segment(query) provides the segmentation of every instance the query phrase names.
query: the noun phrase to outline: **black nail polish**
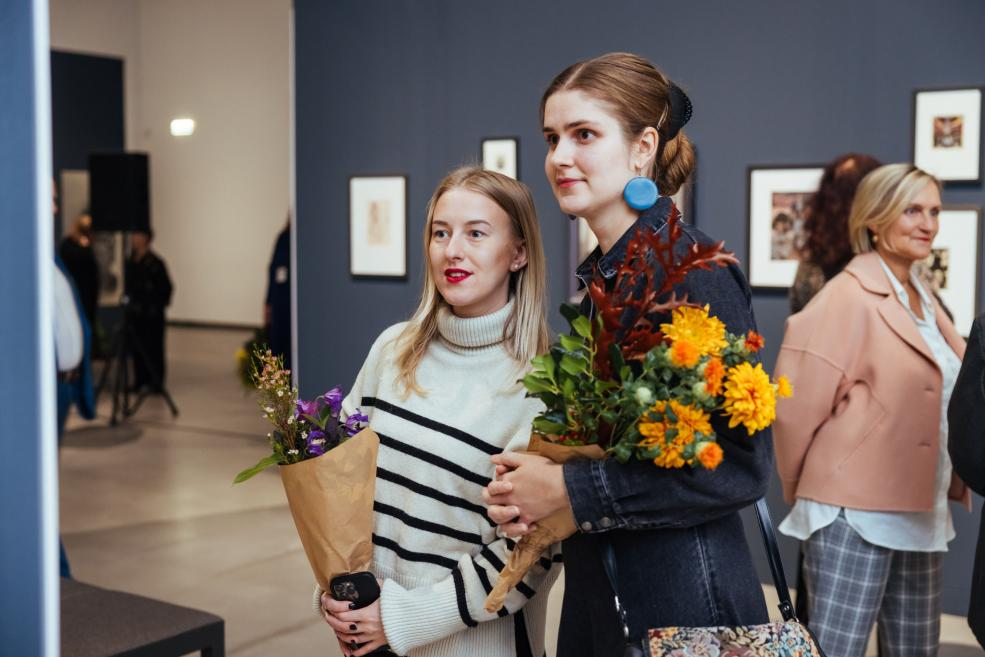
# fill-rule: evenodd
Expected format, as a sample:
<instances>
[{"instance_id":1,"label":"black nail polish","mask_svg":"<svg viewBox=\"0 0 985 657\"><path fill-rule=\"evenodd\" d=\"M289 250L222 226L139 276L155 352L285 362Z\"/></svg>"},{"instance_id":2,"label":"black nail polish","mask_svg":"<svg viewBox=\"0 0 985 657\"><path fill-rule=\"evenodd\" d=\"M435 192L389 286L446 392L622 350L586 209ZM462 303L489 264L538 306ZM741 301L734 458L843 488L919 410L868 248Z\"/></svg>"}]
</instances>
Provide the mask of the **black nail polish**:
<instances>
[{"instance_id":1,"label":"black nail polish","mask_svg":"<svg viewBox=\"0 0 985 657\"><path fill-rule=\"evenodd\" d=\"M352 610L356 609L356 603L354 602L350 602L349 605L349 609Z\"/></svg>"},{"instance_id":2,"label":"black nail polish","mask_svg":"<svg viewBox=\"0 0 985 657\"><path fill-rule=\"evenodd\" d=\"M353 631L357 630L357 625L355 624L350 624L350 630L354 630Z\"/></svg>"}]
</instances>

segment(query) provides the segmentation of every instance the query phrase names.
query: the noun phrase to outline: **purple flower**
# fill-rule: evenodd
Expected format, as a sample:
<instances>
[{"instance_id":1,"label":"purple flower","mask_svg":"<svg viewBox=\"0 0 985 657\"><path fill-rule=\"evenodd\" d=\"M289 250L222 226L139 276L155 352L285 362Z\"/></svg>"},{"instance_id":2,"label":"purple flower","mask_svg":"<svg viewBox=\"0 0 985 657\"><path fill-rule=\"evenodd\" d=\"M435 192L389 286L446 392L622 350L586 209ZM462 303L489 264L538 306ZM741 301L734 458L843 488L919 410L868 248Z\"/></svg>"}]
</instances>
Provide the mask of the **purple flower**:
<instances>
[{"instance_id":1,"label":"purple flower","mask_svg":"<svg viewBox=\"0 0 985 657\"><path fill-rule=\"evenodd\" d=\"M310 402L299 399L296 402L295 416L296 418L302 415L308 415L313 417L317 417L317 401L312 401Z\"/></svg>"},{"instance_id":2,"label":"purple flower","mask_svg":"<svg viewBox=\"0 0 985 657\"><path fill-rule=\"evenodd\" d=\"M325 393L321 398L330 409L334 416L338 416L341 409L342 401L344 396L341 386L336 386Z\"/></svg>"},{"instance_id":3,"label":"purple flower","mask_svg":"<svg viewBox=\"0 0 985 657\"><path fill-rule=\"evenodd\" d=\"M345 425L345 429L347 436L351 437L360 431L366 423L368 423L369 417L360 413L358 409L346 418Z\"/></svg>"},{"instance_id":4,"label":"purple flower","mask_svg":"<svg viewBox=\"0 0 985 657\"><path fill-rule=\"evenodd\" d=\"M314 456L319 456L325 453L326 449L326 435L321 431L316 429L310 432L307 439L307 449L308 453Z\"/></svg>"}]
</instances>

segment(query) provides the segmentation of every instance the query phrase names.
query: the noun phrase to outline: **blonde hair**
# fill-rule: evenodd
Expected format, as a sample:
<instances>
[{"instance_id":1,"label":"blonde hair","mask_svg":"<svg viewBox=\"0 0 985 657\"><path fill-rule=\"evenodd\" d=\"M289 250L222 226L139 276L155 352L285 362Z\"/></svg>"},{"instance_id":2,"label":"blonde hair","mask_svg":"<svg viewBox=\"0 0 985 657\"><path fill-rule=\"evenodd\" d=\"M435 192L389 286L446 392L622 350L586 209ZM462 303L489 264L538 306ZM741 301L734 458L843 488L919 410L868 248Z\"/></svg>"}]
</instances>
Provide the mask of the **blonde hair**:
<instances>
[{"instance_id":1,"label":"blonde hair","mask_svg":"<svg viewBox=\"0 0 985 657\"><path fill-rule=\"evenodd\" d=\"M933 183L940 193L941 187L940 182L932 175L912 164L906 163L896 163L882 166L873 170L862 179L855 194L849 217L849 235L853 251L857 254L875 251L875 236L880 235L896 221L928 183Z\"/></svg>"},{"instance_id":2,"label":"blonde hair","mask_svg":"<svg viewBox=\"0 0 985 657\"><path fill-rule=\"evenodd\" d=\"M507 176L475 166L463 166L449 173L436 188L427 206L427 218L424 230L424 282L419 306L396 340L396 363L399 371L398 378L408 396L412 392L426 394L416 381L416 370L430 344L437 337L438 311L449 304L440 295L431 272L429 246L436 204L442 195L454 189L463 189L481 194L496 203L511 219L514 233L526 245L527 265L510 274L510 293L515 299L512 311L505 324L503 336L505 349L521 368L535 356L545 351L549 344L549 330L545 315L546 289L546 264L536 211L529 189L523 184Z\"/></svg>"},{"instance_id":3,"label":"blonde hair","mask_svg":"<svg viewBox=\"0 0 985 657\"><path fill-rule=\"evenodd\" d=\"M655 181L661 194L670 196L676 193L692 173L695 160L693 147L682 128L672 139L667 139L667 125L670 114L670 98L672 83L669 78L646 59L635 54L615 52L606 54L574 64L563 71L552 81L542 96L540 107L540 118L542 124L548 99L560 90L581 90L611 106L627 140L636 138L648 127L654 127L660 135L661 144L657 159L648 174Z\"/></svg>"}]
</instances>

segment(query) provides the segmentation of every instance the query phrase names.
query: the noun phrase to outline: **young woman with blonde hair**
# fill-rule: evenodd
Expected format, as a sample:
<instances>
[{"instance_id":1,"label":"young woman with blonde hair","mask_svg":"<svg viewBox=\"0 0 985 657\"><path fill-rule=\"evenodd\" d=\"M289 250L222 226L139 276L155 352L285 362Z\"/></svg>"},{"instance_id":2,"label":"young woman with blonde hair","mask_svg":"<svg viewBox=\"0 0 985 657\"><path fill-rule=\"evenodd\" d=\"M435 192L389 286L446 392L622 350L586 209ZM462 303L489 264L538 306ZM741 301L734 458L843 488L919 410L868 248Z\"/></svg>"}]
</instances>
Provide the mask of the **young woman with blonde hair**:
<instances>
[{"instance_id":1,"label":"young woman with blonde hair","mask_svg":"<svg viewBox=\"0 0 985 657\"><path fill-rule=\"evenodd\" d=\"M937 655L940 636L941 556L955 535L947 500L970 502L968 490L952 470L947 448L947 406L966 346L958 331L914 271L916 264L928 257L939 226L940 184L934 177L911 164L892 164L875 169L860 182L849 216L849 234L855 256L840 274L831 279L803 311L789 318L775 370L804 392L779 402L775 427L777 463L785 498L794 506L779 531L805 541L804 558L810 626L828 655L863 657L873 624L878 621L883 656Z\"/></svg>"},{"instance_id":2,"label":"young woman with blonde hair","mask_svg":"<svg viewBox=\"0 0 985 657\"><path fill-rule=\"evenodd\" d=\"M546 267L535 209L528 188L511 178L473 166L453 170L438 186L429 202L424 237L425 274L421 303L410 320L388 328L377 338L342 408L347 417L362 408L381 440L376 484L373 572L381 581L382 596L374 605L356 610L317 591L322 614L336 632L343 654L361 656L386 644L397 654L412 657L517 657L543 654L547 590L560 569L549 555L524 580L498 615L484 612L483 602L514 543L498 536L481 503L481 491L494 474L490 455L525 447L539 402L525 398L525 390L517 383L530 359L548 347L548 329L545 318Z\"/></svg>"}]
</instances>

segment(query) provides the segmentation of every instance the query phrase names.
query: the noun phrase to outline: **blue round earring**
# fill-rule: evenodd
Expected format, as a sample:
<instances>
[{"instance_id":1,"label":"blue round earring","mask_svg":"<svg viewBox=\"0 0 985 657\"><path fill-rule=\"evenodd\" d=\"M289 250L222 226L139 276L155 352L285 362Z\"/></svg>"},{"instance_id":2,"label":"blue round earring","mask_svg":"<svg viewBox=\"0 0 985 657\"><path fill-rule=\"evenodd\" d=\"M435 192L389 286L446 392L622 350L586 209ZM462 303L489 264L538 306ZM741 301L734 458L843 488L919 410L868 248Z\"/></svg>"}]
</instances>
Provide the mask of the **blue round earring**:
<instances>
[{"instance_id":1,"label":"blue round earring","mask_svg":"<svg viewBox=\"0 0 985 657\"><path fill-rule=\"evenodd\" d=\"M640 211L645 211L655 204L659 195L658 189L654 181L649 178L641 176L638 176L631 179L626 185L623 192L624 199L629 206L635 210Z\"/></svg>"}]
</instances>

